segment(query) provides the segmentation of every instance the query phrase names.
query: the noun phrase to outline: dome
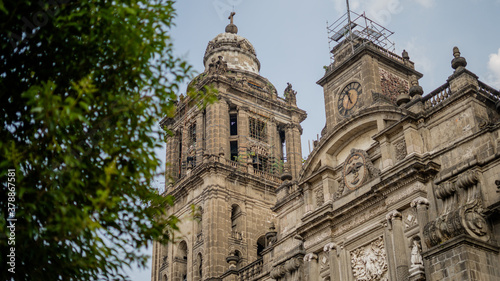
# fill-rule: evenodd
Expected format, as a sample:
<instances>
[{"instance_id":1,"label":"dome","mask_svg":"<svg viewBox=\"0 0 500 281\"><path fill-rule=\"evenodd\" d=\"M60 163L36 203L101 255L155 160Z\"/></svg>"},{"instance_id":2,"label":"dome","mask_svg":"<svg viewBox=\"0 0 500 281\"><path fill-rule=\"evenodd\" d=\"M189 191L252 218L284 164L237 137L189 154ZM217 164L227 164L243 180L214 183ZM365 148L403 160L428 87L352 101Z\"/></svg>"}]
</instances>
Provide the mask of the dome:
<instances>
[{"instance_id":1,"label":"dome","mask_svg":"<svg viewBox=\"0 0 500 281\"><path fill-rule=\"evenodd\" d=\"M225 32L218 35L208 43L204 58L205 71L208 71L209 63L217 61L217 60L220 55L227 64L228 69L235 69L248 71L259 75L260 67L260 63L256 56L255 50L252 44L245 38L236 34L236 33Z\"/></svg>"}]
</instances>

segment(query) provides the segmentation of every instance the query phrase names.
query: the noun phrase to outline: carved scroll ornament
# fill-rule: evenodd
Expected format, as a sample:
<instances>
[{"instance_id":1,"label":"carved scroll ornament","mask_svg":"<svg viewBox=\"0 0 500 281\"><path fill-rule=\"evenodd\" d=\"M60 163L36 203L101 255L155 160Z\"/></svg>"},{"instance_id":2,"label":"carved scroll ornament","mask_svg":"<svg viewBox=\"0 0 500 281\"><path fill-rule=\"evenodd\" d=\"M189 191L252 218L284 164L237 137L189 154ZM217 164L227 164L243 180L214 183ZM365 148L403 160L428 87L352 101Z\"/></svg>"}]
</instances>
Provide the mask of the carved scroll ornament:
<instances>
[{"instance_id":1,"label":"carved scroll ornament","mask_svg":"<svg viewBox=\"0 0 500 281\"><path fill-rule=\"evenodd\" d=\"M428 223L424 228L424 241L428 247L432 247L459 235L464 234L487 242L490 238L490 231L484 215L483 203L480 197L479 182L479 176L477 171L467 171L458 176L456 182L445 182L435 189L436 197L443 201L443 210L440 216L436 219Z\"/></svg>"}]
</instances>

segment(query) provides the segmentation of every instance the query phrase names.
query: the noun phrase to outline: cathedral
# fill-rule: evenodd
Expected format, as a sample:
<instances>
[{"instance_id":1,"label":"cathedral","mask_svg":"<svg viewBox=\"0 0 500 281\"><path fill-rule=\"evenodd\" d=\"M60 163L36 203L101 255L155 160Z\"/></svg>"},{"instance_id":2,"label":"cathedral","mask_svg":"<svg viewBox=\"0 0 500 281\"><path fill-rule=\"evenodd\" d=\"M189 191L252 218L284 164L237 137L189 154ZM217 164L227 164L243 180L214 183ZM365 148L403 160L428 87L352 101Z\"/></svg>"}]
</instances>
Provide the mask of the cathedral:
<instances>
[{"instance_id":1,"label":"cathedral","mask_svg":"<svg viewBox=\"0 0 500 281\"><path fill-rule=\"evenodd\" d=\"M208 43L203 59L205 70L189 83L189 87L201 92L212 86L218 91L218 101L203 109L189 96L180 96L175 117L162 119L161 125L174 133L167 141L166 160L166 189L164 193L175 196L175 204L166 211L182 219L175 243L164 245L155 242L153 249L152 281L253 281L327 281L500 280L500 92L478 80L478 76L467 69L467 62L456 46L450 52L451 66L450 75L443 85L426 94L418 83L423 74L417 71L407 52L395 54L387 44L386 32L363 15L343 21L332 27L329 39L336 44L331 48L332 61L317 82L323 88L326 124L307 159L302 160L301 141L301 123L308 115L297 106L296 92L290 83L280 95L271 81L259 74L261 64L251 43L239 34L231 13L226 30Z\"/></svg>"}]
</instances>

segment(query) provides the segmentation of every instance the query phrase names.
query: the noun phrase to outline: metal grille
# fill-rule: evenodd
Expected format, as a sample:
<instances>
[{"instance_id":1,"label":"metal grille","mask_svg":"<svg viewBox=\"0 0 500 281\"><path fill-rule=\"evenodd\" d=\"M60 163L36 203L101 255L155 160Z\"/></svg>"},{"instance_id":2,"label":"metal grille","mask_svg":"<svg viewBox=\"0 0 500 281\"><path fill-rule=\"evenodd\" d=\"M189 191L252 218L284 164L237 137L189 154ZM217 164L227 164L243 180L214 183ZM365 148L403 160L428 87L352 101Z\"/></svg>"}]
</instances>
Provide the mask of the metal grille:
<instances>
[{"instance_id":1,"label":"metal grille","mask_svg":"<svg viewBox=\"0 0 500 281\"><path fill-rule=\"evenodd\" d=\"M250 137L260 141L265 142L267 141L266 126L265 122L258 120L254 118L250 117L249 120L249 131Z\"/></svg>"}]
</instances>

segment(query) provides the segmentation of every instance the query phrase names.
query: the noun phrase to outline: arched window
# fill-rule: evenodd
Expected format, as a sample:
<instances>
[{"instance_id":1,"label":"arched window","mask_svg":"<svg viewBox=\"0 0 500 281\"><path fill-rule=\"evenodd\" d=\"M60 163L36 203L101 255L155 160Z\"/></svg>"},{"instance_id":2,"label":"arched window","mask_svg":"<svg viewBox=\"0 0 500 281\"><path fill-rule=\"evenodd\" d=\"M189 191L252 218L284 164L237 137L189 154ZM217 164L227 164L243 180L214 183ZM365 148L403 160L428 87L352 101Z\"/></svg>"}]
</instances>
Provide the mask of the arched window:
<instances>
[{"instance_id":1,"label":"arched window","mask_svg":"<svg viewBox=\"0 0 500 281\"><path fill-rule=\"evenodd\" d=\"M187 244L184 240L179 243L179 244L177 252L177 257L183 260L187 261Z\"/></svg>"},{"instance_id":2,"label":"arched window","mask_svg":"<svg viewBox=\"0 0 500 281\"><path fill-rule=\"evenodd\" d=\"M241 209L237 204L233 204L232 206L231 213L231 237L238 240L242 240L242 234L243 226L242 213Z\"/></svg>"},{"instance_id":3,"label":"arched window","mask_svg":"<svg viewBox=\"0 0 500 281\"><path fill-rule=\"evenodd\" d=\"M203 212L203 208L200 206L199 206L196 211L195 216L195 226L196 232L194 232L198 235L202 232L202 228Z\"/></svg>"},{"instance_id":4,"label":"arched window","mask_svg":"<svg viewBox=\"0 0 500 281\"><path fill-rule=\"evenodd\" d=\"M174 281L183 281L187 280L187 273L188 253L188 249L187 244L185 241L181 241L178 246L176 253L174 270L175 278L174 276Z\"/></svg>"},{"instance_id":5,"label":"arched window","mask_svg":"<svg viewBox=\"0 0 500 281\"><path fill-rule=\"evenodd\" d=\"M231 221L232 225L231 226L233 230L237 229L238 227L239 220L238 219L241 215L241 210L239 206L235 204L233 206L232 204L231 217Z\"/></svg>"},{"instance_id":6,"label":"arched window","mask_svg":"<svg viewBox=\"0 0 500 281\"><path fill-rule=\"evenodd\" d=\"M262 252L265 248L265 236L263 235L264 236L260 236L257 241L257 256L258 258L262 257Z\"/></svg>"},{"instance_id":7,"label":"arched window","mask_svg":"<svg viewBox=\"0 0 500 281\"><path fill-rule=\"evenodd\" d=\"M196 261L196 266L194 272L195 270L194 276L195 274L195 280L202 280L203 276L203 258L201 253L198 253Z\"/></svg>"}]
</instances>

